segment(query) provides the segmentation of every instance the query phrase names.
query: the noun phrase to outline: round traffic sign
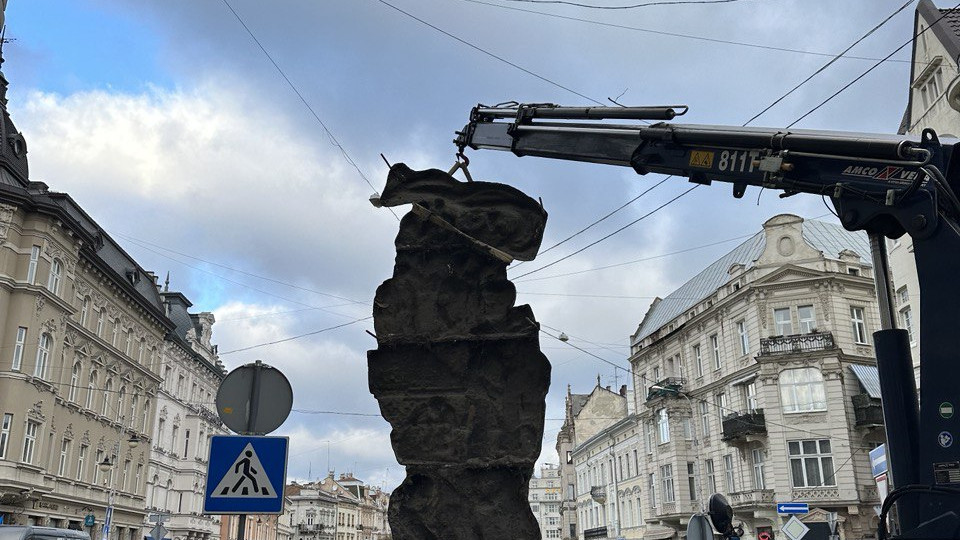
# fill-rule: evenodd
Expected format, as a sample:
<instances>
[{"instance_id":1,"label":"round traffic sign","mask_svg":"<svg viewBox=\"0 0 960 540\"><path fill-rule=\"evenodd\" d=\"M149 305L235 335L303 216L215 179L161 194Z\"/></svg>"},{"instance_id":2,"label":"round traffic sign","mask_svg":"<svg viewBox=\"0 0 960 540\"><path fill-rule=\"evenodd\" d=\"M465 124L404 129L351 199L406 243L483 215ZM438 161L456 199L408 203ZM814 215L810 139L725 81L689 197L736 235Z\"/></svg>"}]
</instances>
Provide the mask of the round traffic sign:
<instances>
[{"instance_id":1,"label":"round traffic sign","mask_svg":"<svg viewBox=\"0 0 960 540\"><path fill-rule=\"evenodd\" d=\"M714 536L709 520L706 515L701 514L698 514L691 516L687 530L687 540L712 540Z\"/></svg>"},{"instance_id":2,"label":"round traffic sign","mask_svg":"<svg viewBox=\"0 0 960 540\"><path fill-rule=\"evenodd\" d=\"M278 370L258 360L254 363L240 366L229 373L219 387L216 398L216 407L220 418L228 428L238 433L261 435L274 431L284 422L292 409L293 395L291 385L285 376Z\"/></svg>"}]
</instances>

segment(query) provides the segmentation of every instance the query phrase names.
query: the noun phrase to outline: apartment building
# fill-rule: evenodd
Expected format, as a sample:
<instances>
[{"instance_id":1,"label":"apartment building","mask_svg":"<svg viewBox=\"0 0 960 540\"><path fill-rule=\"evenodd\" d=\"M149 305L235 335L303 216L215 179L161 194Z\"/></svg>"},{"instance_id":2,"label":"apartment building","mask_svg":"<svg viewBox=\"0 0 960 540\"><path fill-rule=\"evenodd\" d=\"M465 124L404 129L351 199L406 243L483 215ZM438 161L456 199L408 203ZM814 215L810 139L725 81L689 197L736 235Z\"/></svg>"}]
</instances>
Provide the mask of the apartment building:
<instances>
[{"instance_id":1,"label":"apartment building","mask_svg":"<svg viewBox=\"0 0 960 540\"><path fill-rule=\"evenodd\" d=\"M528 500L532 511L539 524L542 539L558 539L562 537L561 513L561 504L563 488L561 481L560 468L553 464L544 464L540 469L539 474L532 477L528 485Z\"/></svg>"}]
</instances>

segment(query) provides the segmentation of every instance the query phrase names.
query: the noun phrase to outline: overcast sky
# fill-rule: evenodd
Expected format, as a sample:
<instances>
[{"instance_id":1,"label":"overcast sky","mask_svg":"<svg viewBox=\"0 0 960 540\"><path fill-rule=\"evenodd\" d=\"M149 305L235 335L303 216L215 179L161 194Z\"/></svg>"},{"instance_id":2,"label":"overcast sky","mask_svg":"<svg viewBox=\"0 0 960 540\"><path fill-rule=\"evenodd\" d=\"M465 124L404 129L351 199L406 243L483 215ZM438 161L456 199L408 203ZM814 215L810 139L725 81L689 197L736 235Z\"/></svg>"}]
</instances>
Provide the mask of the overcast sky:
<instances>
[{"instance_id":1,"label":"overcast sky","mask_svg":"<svg viewBox=\"0 0 960 540\"><path fill-rule=\"evenodd\" d=\"M391 275L397 219L366 201L373 190L333 143L305 101L372 184L381 189L387 169L380 156L418 168L450 168L455 150L450 141L475 104L515 101L586 105L612 97L627 105L689 104L687 123L742 124L903 5L904 0L754 0L609 10L511 0L330 0L77 1L11 0L8 6L4 72L11 83L9 109L28 142L32 177L72 196L147 269L171 276L171 288L187 294L195 311L215 312L214 338L229 368L258 359L283 369L295 387L294 412L278 433L291 436L290 478L322 477L329 467L392 490L404 477L389 445L389 428L368 390L365 351L376 346L367 320L290 341L238 352L230 352L367 318L375 288ZM626 367L627 343L653 297L664 296L780 212L832 220L819 198L799 196L785 200L751 189L743 199L732 199L730 185L700 188L633 227L569 259L518 281L519 303L529 303L547 331L571 335L570 343ZM473 178L509 183L542 200L550 215L543 246L552 245L639 194L662 178L636 176L630 169L527 158L487 151L470 153ZM909 46L796 127L895 133L907 101ZM784 127L911 38L912 4L848 53L859 58L843 58L751 125ZM629 382L609 365L543 334L542 348L553 364L542 462L558 462L554 446L568 384L576 394L590 392L599 374L605 386ZM559 258L640 217L688 188L684 179L671 179L599 226L510 273L513 277ZM232 7L298 91L299 97L232 12ZM593 269L711 244L704 248L601 270ZM624 0L582 0L592 4L625 5Z\"/></svg>"}]
</instances>

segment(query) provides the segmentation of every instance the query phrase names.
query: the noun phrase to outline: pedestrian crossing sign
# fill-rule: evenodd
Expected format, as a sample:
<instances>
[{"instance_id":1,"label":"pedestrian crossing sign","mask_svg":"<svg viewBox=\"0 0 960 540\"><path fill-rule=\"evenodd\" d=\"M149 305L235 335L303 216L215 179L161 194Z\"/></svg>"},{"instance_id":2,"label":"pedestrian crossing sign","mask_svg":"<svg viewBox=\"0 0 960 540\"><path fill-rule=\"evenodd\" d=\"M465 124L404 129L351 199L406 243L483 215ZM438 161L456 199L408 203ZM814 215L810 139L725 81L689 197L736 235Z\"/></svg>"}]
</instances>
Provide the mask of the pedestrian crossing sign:
<instances>
[{"instance_id":1,"label":"pedestrian crossing sign","mask_svg":"<svg viewBox=\"0 0 960 540\"><path fill-rule=\"evenodd\" d=\"M285 485L288 443L288 437L242 436L213 436L210 444L206 487L204 501L204 514L279 514L283 512L283 490Z\"/></svg>"}]
</instances>

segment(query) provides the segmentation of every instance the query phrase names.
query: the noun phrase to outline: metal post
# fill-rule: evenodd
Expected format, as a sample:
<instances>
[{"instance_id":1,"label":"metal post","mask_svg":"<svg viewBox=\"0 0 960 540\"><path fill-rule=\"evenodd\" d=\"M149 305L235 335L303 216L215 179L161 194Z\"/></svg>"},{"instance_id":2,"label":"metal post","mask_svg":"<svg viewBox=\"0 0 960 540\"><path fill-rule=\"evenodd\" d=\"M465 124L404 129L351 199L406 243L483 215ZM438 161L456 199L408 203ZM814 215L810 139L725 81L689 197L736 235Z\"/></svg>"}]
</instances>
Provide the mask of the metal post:
<instances>
[{"instance_id":1,"label":"metal post","mask_svg":"<svg viewBox=\"0 0 960 540\"><path fill-rule=\"evenodd\" d=\"M250 408L248 412L247 418L246 435L252 434L256 423L259 404L259 400L261 379L261 375L263 364L261 360L256 360L254 366L253 381L251 387L251 391ZM237 540L245 540L245 526L247 515L241 513L238 518Z\"/></svg>"},{"instance_id":2,"label":"metal post","mask_svg":"<svg viewBox=\"0 0 960 540\"><path fill-rule=\"evenodd\" d=\"M874 269L874 275L881 321L881 329L896 329L895 308L892 301L891 284L891 277L885 239L883 235L871 232L869 238Z\"/></svg>"},{"instance_id":3,"label":"metal post","mask_svg":"<svg viewBox=\"0 0 960 540\"><path fill-rule=\"evenodd\" d=\"M239 514L238 517L237 536L237 540L244 540L245 536L245 530L246 514Z\"/></svg>"}]
</instances>

